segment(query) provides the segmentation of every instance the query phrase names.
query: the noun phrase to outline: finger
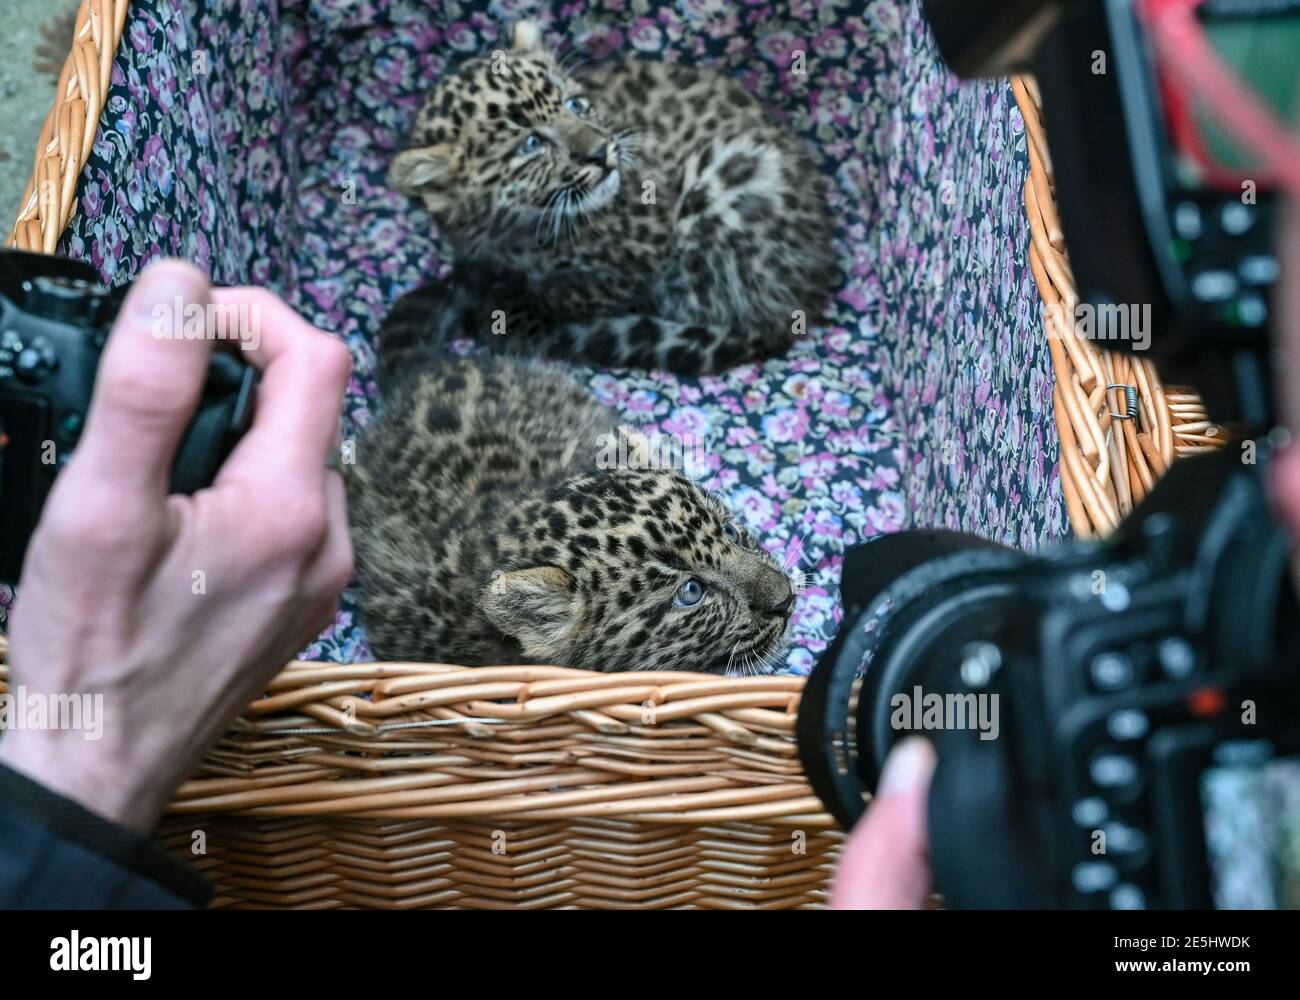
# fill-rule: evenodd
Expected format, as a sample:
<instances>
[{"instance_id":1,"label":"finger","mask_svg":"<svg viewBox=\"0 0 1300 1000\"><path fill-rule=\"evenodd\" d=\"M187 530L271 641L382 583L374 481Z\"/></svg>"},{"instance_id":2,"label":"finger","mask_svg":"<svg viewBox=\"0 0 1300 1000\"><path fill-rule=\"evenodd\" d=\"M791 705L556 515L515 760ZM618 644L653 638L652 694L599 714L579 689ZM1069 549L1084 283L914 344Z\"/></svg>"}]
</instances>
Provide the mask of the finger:
<instances>
[{"instance_id":1,"label":"finger","mask_svg":"<svg viewBox=\"0 0 1300 1000\"><path fill-rule=\"evenodd\" d=\"M65 474L73 480L148 490L165 495L178 444L194 413L207 374L211 344L207 336L208 280L198 269L182 261L168 260L149 265L136 281L124 301L100 359L95 388L85 427Z\"/></svg>"},{"instance_id":2,"label":"finger","mask_svg":"<svg viewBox=\"0 0 1300 1000\"><path fill-rule=\"evenodd\" d=\"M263 481L269 476L291 478L301 489L320 489L332 441L336 433L343 400L351 370L351 355L342 343L311 326L278 297L263 289L234 288L214 290L213 297L215 304L246 309L251 327L242 339L245 358L262 370L253 424L224 465L217 483L239 479Z\"/></svg>"},{"instance_id":3,"label":"finger","mask_svg":"<svg viewBox=\"0 0 1300 1000\"><path fill-rule=\"evenodd\" d=\"M346 489L342 476L335 470L328 470L325 476L326 532L321 547L306 574L308 592L322 595L323 602L336 606L339 597L351 578L353 570L353 551L348 522L346 500Z\"/></svg>"},{"instance_id":4,"label":"finger","mask_svg":"<svg viewBox=\"0 0 1300 1000\"><path fill-rule=\"evenodd\" d=\"M854 828L842 853L832 892L832 907L839 909L914 909L922 907L930 891L931 879L928 860L927 795L936 760L932 746L921 737L912 737L900 743L888 757L877 793L864 819Z\"/></svg>"},{"instance_id":5,"label":"finger","mask_svg":"<svg viewBox=\"0 0 1300 1000\"><path fill-rule=\"evenodd\" d=\"M266 661L278 665L295 656L334 624L337 614L340 595L352 576L353 555L346 510L346 492L342 478L335 470L328 470L325 476L324 525L320 539L301 576L301 585L295 589L299 595L291 621L285 620L280 644L271 651Z\"/></svg>"},{"instance_id":6,"label":"finger","mask_svg":"<svg viewBox=\"0 0 1300 1000\"><path fill-rule=\"evenodd\" d=\"M1273 491L1275 503L1284 523L1291 533L1293 538L1300 542L1300 439L1281 453L1273 469Z\"/></svg>"}]
</instances>

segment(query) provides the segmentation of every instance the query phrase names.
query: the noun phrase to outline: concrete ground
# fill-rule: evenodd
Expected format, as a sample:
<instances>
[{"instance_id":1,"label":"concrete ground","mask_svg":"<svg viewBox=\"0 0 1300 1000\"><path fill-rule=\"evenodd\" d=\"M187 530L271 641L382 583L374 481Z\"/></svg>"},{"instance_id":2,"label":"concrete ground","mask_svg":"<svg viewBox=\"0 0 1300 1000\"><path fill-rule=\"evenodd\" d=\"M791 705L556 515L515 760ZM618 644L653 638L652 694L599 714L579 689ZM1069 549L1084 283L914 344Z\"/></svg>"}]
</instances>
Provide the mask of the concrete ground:
<instances>
[{"instance_id":1,"label":"concrete ground","mask_svg":"<svg viewBox=\"0 0 1300 1000\"><path fill-rule=\"evenodd\" d=\"M31 174L37 137L53 100L57 77L70 46L78 0L5 0L5 26L0 35L0 242L7 237L20 208L19 202Z\"/></svg>"}]
</instances>

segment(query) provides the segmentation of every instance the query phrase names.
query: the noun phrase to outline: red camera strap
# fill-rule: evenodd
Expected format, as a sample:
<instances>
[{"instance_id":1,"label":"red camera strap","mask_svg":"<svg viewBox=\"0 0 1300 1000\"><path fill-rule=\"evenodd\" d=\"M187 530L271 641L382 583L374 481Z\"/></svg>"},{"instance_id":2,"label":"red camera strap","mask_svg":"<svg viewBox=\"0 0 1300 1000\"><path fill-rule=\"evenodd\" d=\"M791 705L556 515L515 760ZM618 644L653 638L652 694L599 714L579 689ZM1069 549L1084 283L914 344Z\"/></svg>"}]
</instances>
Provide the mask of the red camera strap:
<instances>
[{"instance_id":1,"label":"red camera strap","mask_svg":"<svg viewBox=\"0 0 1300 1000\"><path fill-rule=\"evenodd\" d=\"M1265 167L1259 180L1283 187L1294 198L1300 198L1300 141L1290 130L1225 63L1210 43L1196 15L1202 0L1142 0L1138 8L1140 15L1151 31L1159 63L1163 73L1209 110L1222 127L1261 156Z\"/></svg>"}]
</instances>

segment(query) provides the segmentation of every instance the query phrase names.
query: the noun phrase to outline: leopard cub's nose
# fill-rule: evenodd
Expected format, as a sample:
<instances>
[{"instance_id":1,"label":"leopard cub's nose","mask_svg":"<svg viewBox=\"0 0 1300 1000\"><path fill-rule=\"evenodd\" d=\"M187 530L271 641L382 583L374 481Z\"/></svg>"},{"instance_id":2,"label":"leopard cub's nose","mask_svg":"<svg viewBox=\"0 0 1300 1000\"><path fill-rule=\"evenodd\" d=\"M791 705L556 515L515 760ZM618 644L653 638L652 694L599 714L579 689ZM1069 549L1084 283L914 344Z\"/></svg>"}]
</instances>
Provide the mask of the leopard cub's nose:
<instances>
[{"instance_id":1,"label":"leopard cub's nose","mask_svg":"<svg viewBox=\"0 0 1300 1000\"><path fill-rule=\"evenodd\" d=\"M755 610L772 615L787 615L793 606L795 598L794 590L788 577L773 567L764 572L761 584L754 595Z\"/></svg>"},{"instance_id":2,"label":"leopard cub's nose","mask_svg":"<svg viewBox=\"0 0 1300 1000\"><path fill-rule=\"evenodd\" d=\"M763 615L787 615L793 607L795 596L794 588L789 577L778 568L763 561L754 560L746 568L741 584L744 590L748 605L752 612Z\"/></svg>"},{"instance_id":3,"label":"leopard cub's nose","mask_svg":"<svg viewBox=\"0 0 1300 1000\"><path fill-rule=\"evenodd\" d=\"M609 158L609 143L603 143L588 153L584 162L602 167L606 166Z\"/></svg>"}]
</instances>

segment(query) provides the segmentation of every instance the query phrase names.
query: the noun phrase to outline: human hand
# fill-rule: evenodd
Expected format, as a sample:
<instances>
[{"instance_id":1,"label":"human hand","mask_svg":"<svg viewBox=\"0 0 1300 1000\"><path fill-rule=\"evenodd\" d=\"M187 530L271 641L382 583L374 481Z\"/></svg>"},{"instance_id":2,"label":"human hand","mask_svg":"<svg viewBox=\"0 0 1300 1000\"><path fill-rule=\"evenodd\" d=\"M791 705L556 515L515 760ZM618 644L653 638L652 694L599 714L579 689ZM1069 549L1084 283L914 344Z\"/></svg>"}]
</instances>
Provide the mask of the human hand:
<instances>
[{"instance_id":1,"label":"human hand","mask_svg":"<svg viewBox=\"0 0 1300 1000\"><path fill-rule=\"evenodd\" d=\"M12 682L38 694L103 694L102 738L88 741L80 730L11 730L0 742L0 761L111 820L143 832L151 829L174 791L235 715L257 696L279 668L332 620L338 596L350 577L352 562L342 478L327 466L352 361L346 347L312 327L269 291L248 288L212 290L200 271L172 260L148 267L126 298L102 356L84 434L52 489L27 554L10 629ZM211 342L153 337L154 306L178 303L246 307L259 324L260 344L244 353L262 372L254 421L209 488L190 496L167 495L174 454L198 402L209 364Z\"/></svg>"},{"instance_id":2,"label":"human hand","mask_svg":"<svg viewBox=\"0 0 1300 1000\"><path fill-rule=\"evenodd\" d=\"M866 813L852 831L842 852L832 891L831 906L836 909L921 909L932 888L928 857L928 793L936 762L934 747L922 737L909 737L896 745L886 761L876 793Z\"/></svg>"}]
</instances>

